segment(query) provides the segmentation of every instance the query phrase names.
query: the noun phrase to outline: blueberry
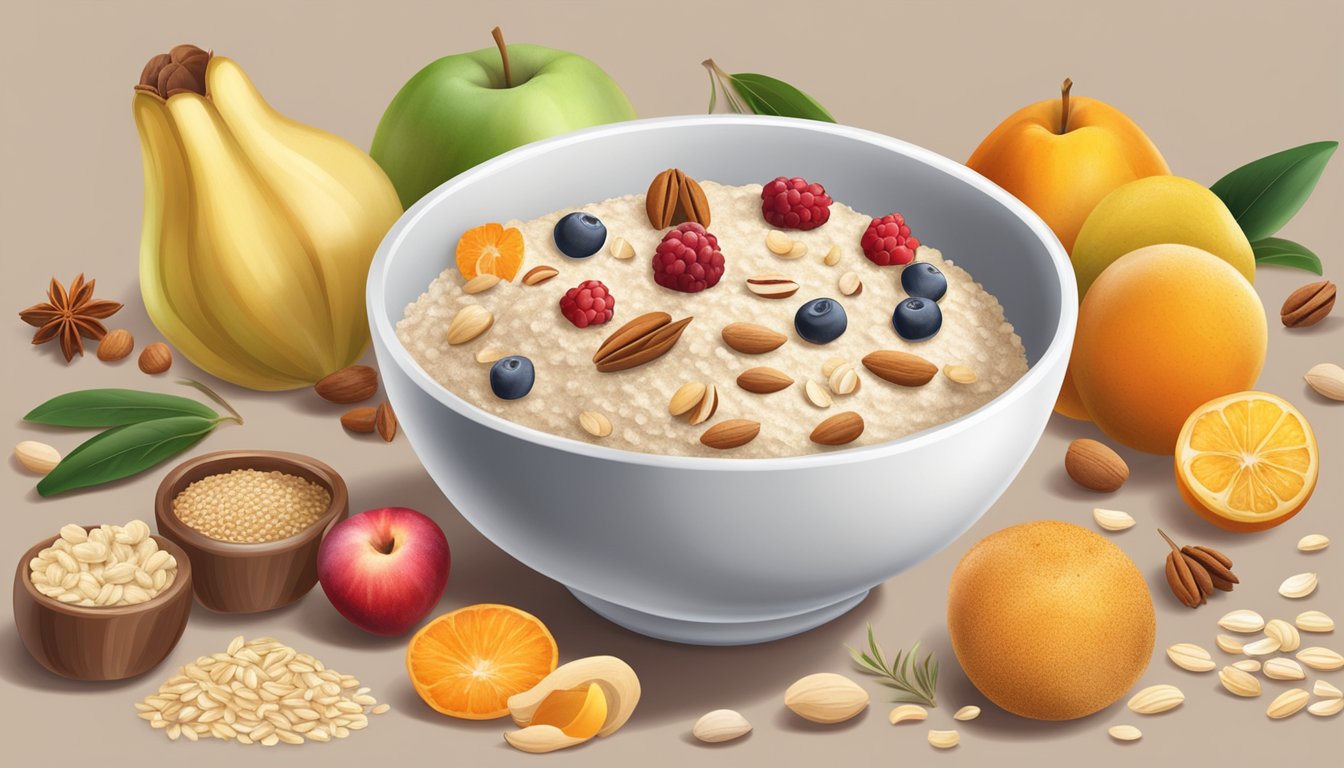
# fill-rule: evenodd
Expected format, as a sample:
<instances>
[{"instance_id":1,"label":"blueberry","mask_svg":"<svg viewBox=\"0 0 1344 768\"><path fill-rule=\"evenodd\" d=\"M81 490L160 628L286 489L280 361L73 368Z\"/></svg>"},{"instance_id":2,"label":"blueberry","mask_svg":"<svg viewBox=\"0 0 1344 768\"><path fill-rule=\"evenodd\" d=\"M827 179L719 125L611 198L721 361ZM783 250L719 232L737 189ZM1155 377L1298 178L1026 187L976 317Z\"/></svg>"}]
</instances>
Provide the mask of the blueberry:
<instances>
[{"instance_id":1,"label":"blueberry","mask_svg":"<svg viewBox=\"0 0 1344 768\"><path fill-rule=\"evenodd\" d=\"M896 331L906 341L922 341L932 337L940 330L942 319L941 310L933 300L916 297L903 300L896 308L893 314L892 321Z\"/></svg>"},{"instance_id":2,"label":"blueberry","mask_svg":"<svg viewBox=\"0 0 1344 768\"><path fill-rule=\"evenodd\" d=\"M494 363L490 371L490 384L495 395L501 399L510 400L520 399L528 394L532 388L535 380L534 364L525 356L507 356Z\"/></svg>"},{"instance_id":3,"label":"blueberry","mask_svg":"<svg viewBox=\"0 0 1344 768\"><path fill-rule=\"evenodd\" d=\"M815 344L823 344L831 342L841 336L847 328L847 317L845 311L838 301L828 298L818 298L804 304L795 314L795 327L799 335L804 339Z\"/></svg>"},{"instance_id":4,"label":"blueberry","mask_svg":"<svg viewBox=\"0 0 1344 768\"><path fill-rule=\"evenodd\" d=\"M947 279L938 268L928 262L914 262L903 268L901 275L901 284L908 296L928 299L936 302L945 295L947 288Z\"/></svg>"},{"instance_id":5,"label":"blueberry","mask_svg":"<svg viewBox=\"0 0 1344 768\"><path fill-rule=\"evenodd\" d=\"M555 244L560 251L570 258L586 258L597 252L605 242L608 232L602 221L592 214L580 211L568 214L560 219L555 226L553 235Z\"/></svg>"}]
</instances>

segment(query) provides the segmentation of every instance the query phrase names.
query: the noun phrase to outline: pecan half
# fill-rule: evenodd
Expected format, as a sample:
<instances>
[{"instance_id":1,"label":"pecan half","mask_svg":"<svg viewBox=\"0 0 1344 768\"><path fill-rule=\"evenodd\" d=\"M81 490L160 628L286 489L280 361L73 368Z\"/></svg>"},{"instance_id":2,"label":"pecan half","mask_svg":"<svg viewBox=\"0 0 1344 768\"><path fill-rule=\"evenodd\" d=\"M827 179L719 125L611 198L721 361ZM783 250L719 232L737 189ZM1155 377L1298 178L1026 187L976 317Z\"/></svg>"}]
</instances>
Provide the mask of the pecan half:
<instances>
[{"instance_id":1,"label":"pecan half","mask_svg":"<svg viewBox=\"0 0 1344 768\"><path fill-rule=\"evenodd\" d=\"M652 312L640 316L625 324L606 339L593 356L593 360L599 372L611 372L629 369L652 361L667 353L677 342L688 324L694 318L689 317L673 322L669 314L662 312Z\"/></svg>"},{"instance_id":2,"label":"pecan half","mask_svg":"<svg viewBox=\"0 0 1344 768\"><path fill-rule=\"evenodd\" d=\"M1195 608L1206 602L1208 596L1215 590L1230 591L1239 580L1230 570L1232 562L1226 555L1209 547L1199 546L1178 547L1160 528L1158 532L1173 550L1167 555L1165 571L1169 586L1174 595L1187 607Z\"/></svg>"},{"instance_id":3,"label":"pecan half","mask_svg":"<svg viewBox=\"0 0 1344 768\"><path fill-rule=\"evenodd\" d=\"M648 189L646 196L646 211L651 224L655 229L662 229L689 221L694 221L707 228L710 223L710 210L706 196L699 184L678 169L667 169L656 176Z\"/></svg>"},{"instance_id":4,"label":"pecan half","mask_svg":"<svg viewBox=\"0 0 1344 768\"><path fill-rule=\"evenodd\" d=\"M1336 285L1327 279L1302 286L1287 297L1281 309L1281 322L1285 327L1294 328L1312 326L1324 319L1332 310L1336 297Z\"/></svg>"}]
</instances>

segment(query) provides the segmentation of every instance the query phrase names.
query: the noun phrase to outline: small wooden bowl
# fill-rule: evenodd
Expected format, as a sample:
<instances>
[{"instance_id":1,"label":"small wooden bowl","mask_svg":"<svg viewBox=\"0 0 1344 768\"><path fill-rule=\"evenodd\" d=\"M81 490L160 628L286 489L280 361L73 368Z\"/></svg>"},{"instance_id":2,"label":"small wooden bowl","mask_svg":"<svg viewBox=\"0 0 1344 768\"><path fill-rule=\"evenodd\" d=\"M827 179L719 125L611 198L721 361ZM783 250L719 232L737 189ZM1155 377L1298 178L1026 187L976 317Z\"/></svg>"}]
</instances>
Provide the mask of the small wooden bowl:
<instances>
[{"instance_id":1,"label":"small wooden bowl","mask_svg":"<svg viewBox=\"0 0 1344 768\"><path fill-rule=\"evenodd\" d=\"M155 516L160 532L186 550L195 572L193 585L196 597L205 608L222 613L251 613L271 610L290 604L305 595L317 582L317 552L327 530L349 514L348 490L342 478L333 468L312 458L296 453L260 451L224 451L200 455L177 466L162 480L155 498ZM293 537L259 544L232 543L213 539L183 523L173 511L173 499L191 483L211 475L239 470L278 471L306 478L325 487L332 498L329 508L314 524Z\"/></svg>"},{"instance_id":2,"label":"small wooden bowl","mask_svg":"<svg viewBox=\"0 0 1344 768\"><path fill-rule=\"evenodd\" d=\"M63 604L38 592L29 577L29 562L59 537L54 536L37 543L26 552L18 564L13 591L13 606L16 627L24 646L32 657L48 670L68 678L86 681L111 681L137 676L157 666L173 650L185 629L191 609L192 565L185 551L170 540L156 534L155 539L160 548L170 553L179 565L174 583L153 599L137 605L99 608ZM99 526L86 526L87 531Z\"/></svg>"}]
</instances>

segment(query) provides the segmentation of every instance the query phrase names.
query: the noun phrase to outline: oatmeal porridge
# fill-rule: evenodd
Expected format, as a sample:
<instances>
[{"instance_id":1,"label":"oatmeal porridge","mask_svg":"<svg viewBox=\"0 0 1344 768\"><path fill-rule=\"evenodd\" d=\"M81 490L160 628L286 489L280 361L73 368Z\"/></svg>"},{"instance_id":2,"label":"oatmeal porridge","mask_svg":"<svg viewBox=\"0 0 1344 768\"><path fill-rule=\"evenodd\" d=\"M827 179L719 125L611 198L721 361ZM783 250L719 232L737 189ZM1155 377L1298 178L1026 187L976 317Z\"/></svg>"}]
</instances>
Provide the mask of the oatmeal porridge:
<instances>
[{"instance_id":1,"label":"oatmeal porridge","mask_svg":"<svg viewBox=\"0 0 1344 768\"><path fill-rule=\"evenodd\" d=\"M874 219L827 197L819 185L781 178L768 185L726 186L668 171L648 191L566 209L531 220L481 226L465 234L451 263L405 311L397 336L421 367L448 390L481 409L526 427L603 446L656 454L737 458L783 457L882 443L958 418L991 401L1027 372L1025 351L997 300L949 257L917 240L919 222L906 222L897 214Z\"/></svg>"}]
</instances>

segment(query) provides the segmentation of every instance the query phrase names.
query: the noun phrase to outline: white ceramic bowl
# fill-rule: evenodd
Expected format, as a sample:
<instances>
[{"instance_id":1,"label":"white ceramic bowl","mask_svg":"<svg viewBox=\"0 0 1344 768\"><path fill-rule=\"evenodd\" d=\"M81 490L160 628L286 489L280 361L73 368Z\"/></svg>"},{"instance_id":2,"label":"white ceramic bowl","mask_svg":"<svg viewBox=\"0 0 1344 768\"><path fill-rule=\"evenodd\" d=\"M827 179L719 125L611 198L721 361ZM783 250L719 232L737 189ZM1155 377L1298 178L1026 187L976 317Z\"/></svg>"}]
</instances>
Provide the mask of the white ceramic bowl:
<instances>
[{"instance_id":1,"label":"white ceramic bowl","mask_svg":"<svg viewBox=\"0 0 1344 768\"><path fill-rule=\"evenodd\" d=\"M447 497L482 534L521 562L567 586L583 603L610 620L648 636L699 644L755 643L795 634L834 619L861 601L869 589L952 543L988 509L1018 473L1044 430L1065 371L1077 313L1075 278L1062 246L1040 219L1004 191L958 163L901 141L859 129L812 121L736 116L695 116L627 122L576 132L519 148L451 179L414 205L385 237L370 271L367 300L376 353L388 394L416 454ZM822 182L834 198L873 216L899 211L916 223L920 238L948 255L998 297L1026 347L1030 368L1025 376L991 403L953 422L889 443L801 457L761 459L679 457L633 453L543 433L481 411L434 382L403 348L394 331L405 309L448 264L459 234L485 221L529 219L566 206L644 191L654 174L671 166L720 183L762 183L782 174Z\"/></svg>"}]
</instances>

